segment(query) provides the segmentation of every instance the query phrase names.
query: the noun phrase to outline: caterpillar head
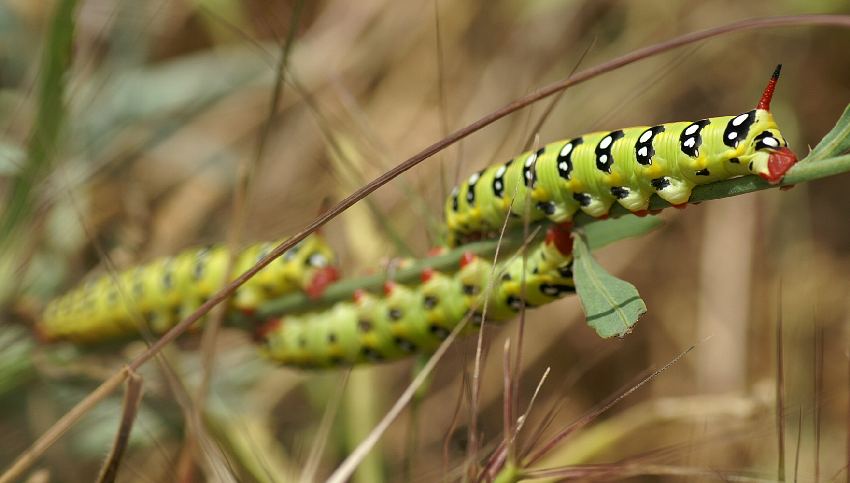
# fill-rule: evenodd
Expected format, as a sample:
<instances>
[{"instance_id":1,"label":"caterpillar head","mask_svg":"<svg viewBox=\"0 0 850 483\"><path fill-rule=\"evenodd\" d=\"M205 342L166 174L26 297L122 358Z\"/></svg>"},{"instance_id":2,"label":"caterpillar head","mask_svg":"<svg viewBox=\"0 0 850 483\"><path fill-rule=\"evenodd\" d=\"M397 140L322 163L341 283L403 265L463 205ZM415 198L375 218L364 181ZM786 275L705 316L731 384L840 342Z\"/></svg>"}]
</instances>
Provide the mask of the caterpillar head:
<instances>
[{"instance_id":1,"label":"caterpillar head","mask_svg":"<svg viewBox=\"0 0 850 483\"><path fill-rule=\"evenodd\" d=\"M728 125L724 141L728 139L738 127L747 128L746 140L743 144L744 154L738 157L743 161L748 162L748 168L751 173L756 174L773 184L779 183L785 174L797 161L797 156L789 148L770 111L770 103L780 73L781 65L779 65L774 72L755 110L735 117Z\"/></svg>"}]
</instances>

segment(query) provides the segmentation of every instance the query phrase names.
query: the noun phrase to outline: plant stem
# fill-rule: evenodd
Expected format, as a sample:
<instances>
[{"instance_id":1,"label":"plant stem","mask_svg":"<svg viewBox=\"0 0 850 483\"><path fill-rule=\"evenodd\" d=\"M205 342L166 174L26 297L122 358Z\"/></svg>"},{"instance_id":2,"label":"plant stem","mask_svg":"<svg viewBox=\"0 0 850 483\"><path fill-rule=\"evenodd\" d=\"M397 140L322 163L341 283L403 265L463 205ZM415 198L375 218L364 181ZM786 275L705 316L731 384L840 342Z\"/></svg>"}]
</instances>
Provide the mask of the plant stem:
<instances>
[{"instance_id":1,"label":"plant stem","mask_svg":"<svg viewBox=\"0 0 850 483\"><path fill-rule=\"evenodd\" d=\"M771 188L787 187L844 173L850 172L850 153L813 162L801 161L792 168L779 185L772 185L757 176L746 176L695 187L689 204L746 194ZM319 299L312 299L301 293L290 294L267 302L260 306L257 312L257 317L264 318L286 313L317 309L344 300L350 300L357 290L377 291L387 279L387 275L382 273L369 276L345 279L329 287ZM439 256L419 260L395 273L393 280L400 283L414 283L426 268L449 273L458 269L460 257L467 252L486 257L495 253L498 240L487 240L464 245ZM501 242L508 251L522 245L523 226L519 225L510 228ZM573 220L574 225L592 230L589 226L601 220L579 212ZM648 207L653 210L660 210L673 206L654 194ZM635 216L621 206L615 204L610 213L611 217ZM544 226L549 222L539 222L532 227ZM592 233L588 233L588 238L593 239Z\"/></svg>"}]
</instances>

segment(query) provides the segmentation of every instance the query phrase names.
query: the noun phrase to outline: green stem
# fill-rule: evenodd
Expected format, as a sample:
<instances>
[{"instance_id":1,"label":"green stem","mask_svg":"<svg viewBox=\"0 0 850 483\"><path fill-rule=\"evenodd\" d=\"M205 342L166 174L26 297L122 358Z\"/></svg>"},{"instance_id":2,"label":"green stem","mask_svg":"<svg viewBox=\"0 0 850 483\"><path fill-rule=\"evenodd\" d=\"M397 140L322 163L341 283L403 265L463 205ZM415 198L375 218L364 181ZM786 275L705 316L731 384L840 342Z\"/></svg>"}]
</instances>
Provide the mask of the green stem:
<instances>
[{"instance_id":1,"label":"green stem","mask_svg":"<svg viewBox=\"0 0 850 483\"><path fill-rule=\"evenodd\" d=\"M767 189L798 184L850 172L850 153L813 162L801 161L792 168L779 185L772 185L756 176L746 176L695 187L689 203L695 203L741 195ZM262 318L326 306L342 300L349 300L357 290L378 291L388 279L387 274L383 273L369 276L345 279L329 287L320 299L311 299L302 293L291 294L265 303L257 310L257 315ZM410 266L399 270L394 275L393 280L402 283L414 283L425 269L448 272L456 271L462 254L469 252L482 256L493 255L499 240L487 240L464 245L439 256L418 260ZM503 248L514 249L521 245L523 228L519 226L506 234L502 242ZM580 212L573 221L576 226L588 226L601 221ZM654 195L650 201L650 210L670 208L669 203ZM634 216L621 206L616 204L611 211L611 217ZM592 233L588 233L588 238L593 239ZM549 222L542 222L537 225L544 225Z\"/></svg>"}]
</instances>

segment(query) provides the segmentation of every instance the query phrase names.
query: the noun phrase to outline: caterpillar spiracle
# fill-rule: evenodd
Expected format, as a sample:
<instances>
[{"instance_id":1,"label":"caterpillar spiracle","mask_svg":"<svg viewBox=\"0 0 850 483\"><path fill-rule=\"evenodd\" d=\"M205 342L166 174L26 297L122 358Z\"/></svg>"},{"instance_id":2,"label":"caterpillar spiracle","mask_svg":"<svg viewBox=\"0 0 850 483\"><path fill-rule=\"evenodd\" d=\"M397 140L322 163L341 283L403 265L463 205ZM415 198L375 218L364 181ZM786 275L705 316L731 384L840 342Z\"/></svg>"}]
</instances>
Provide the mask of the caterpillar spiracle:
<instances>
[{"instance_id":1,"label":"caterpillar spiracle","mask_svg":"<svg viewBox=\"0 0 850 483\"><path fill-rule=\"evenodd\" d=\"M154 334L163 333L196 309L222 286L228 261L228 251L223 245L204 248L188 250L175 256L157 260L147 265L132 268L115 275L103 275L73 290L48 304L36 329L40 337L46 340L68 340L80 343L92 343L139 334L139 322L143 320ZM326 286L338 278L333 252L320 235L313 235L295 246L263 269L238 289L230 302L231 309L250 312L265 300L290 292L301 290L314 297L320 295ZM270 252L277 243L263 243L250 246L235 257L232 275L237 276L248 269Z\"/></svg>"},{"instance_id":2,"label":"caterpillar spiracle","mask_svg":"<svg viewBox=\"0 0 850 483\"><path fill-rule=\"evenodd\" d=\"M570 221L579 210L593 217L606 217L615 201L637 215L645 215L653 193L673 205L687 204L694 186L753 173L772 183L778 183L798 158L788 147L770 111L770 103L780 72L781 65L776 68L755 109L736 115L707 118L691 122L677 122L592 133L548 144L535 151L523 153L503 164L491 166L474 174L463 184L455 188L444 205L450 244L456 245L471 237L493 232L501 226L506 216L522 217L527 215L532 221L547 218L558 223Z\"/></svg>"},{"instance_id":3,"label":"caterpillar spiracle","mask_svg":"<svg viewBox=\"0 0 850 483\"><path fill-rule=\"evenodd\" d=\"M426 272L419 287L388 284L383 296L360 293L353 302L341 302L326 311L287 317L269 322L259 333L265 356L280 363L309 369L390 360L417 351L431 351L467 316L472 317L471 331L481 321L483 301L488 299L487 320L502 321L515 315L523 306L530 307L548 303L576 290L572 277L572 248L569 223L578 211L604 219L616 201L636 215L646 215L653 193L674 205L687 204L694 186L754 173L771 183L778 183L797 160L770 114L770 103L781 69L778 65L755 108L742 114L593 133L550 144L474 174L445 201L445 212L450 246L497 231L507 217L530 216L532 222L546 218L556 223L549 229L546 241L531 249L525 266L521 257L493 266L485 260L468 256L455 274ZM491 273L495 273L494 283L489 283Z\"/></svg>"},{"instance_id":4,"label":"caterpillar spiracle","mask_svg":"<svg viewBox=\"0 0 850 483\"><path fill-rule=\"evenodd\" d=\"M572 241L569 226L553 226L548 230L545 240L532 248L526 258L516 256L493 267L492 262L468 253L461 259L459 270L452 275L429 270L423 273L421 285L412 287L391 283L386 284L383 296L360 292L352 301L338 303L326 311L289 316L271 321L260 330L261 351L270 359L282 364L305 368L319 368L387 361L407 356L413 352L432 352L466 316L471 318L466 331L476 330L485 316L484 303L487 321L504 321L516 315L524 307L532 307L549 303L575 291L572 276Z\"/></svg>"}]
</instances>

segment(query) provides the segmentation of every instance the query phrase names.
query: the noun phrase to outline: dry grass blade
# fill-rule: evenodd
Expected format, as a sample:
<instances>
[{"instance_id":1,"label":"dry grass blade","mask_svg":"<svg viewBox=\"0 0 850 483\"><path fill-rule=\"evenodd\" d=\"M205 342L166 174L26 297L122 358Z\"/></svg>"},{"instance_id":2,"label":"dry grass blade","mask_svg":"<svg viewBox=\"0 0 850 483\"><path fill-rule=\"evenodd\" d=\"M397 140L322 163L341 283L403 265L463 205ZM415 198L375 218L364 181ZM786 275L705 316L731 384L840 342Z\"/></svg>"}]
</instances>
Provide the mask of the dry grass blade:
<instances>
[{"instance_id":1,"label":"dry grass blade","mask_svg":"<svg viewBox=\"0 0 850 483\"><path fill-rule=\"evenodd\" d=\"M513 416L513 400L512 391L514 387L512 382L513 378L512 374L510 346L510 338L505 340L503 352L503 439L502 444L508 449L509 464L512 460L513 456L512 448L514 419Z\"/></svg>"},{"instance_id":2,"label":"dry grass blade","mask_svg":"<svg viewBox=\"0 0 850 483\"><path fill-rule=\"evenodd\" d=\"M115 481L120 463L126 449L131 431L136 418L143 394L143 378L134 372L130 372L127 381L127 385L123 402L122 414L118 431L114 442L109 454L102 467L99 475L96 481L99 483L110 483Z\"/></svg>"},{"instance_id":3,"label":"dry grass blade","mask_svg":"<svg viewBox=\"0 0 850 483\"><path fill-rule=\"evenodd\" d=\"M814 392L813 396L814 428L814 482L818 483L820 479L821 441L821 430L823 379L823 359L824 335L823 328L815 322L814 376Z\"/></svg>"},{"instance_id":4,"label":"dry grass blade","mask_svg":"<svg viewBox=\"0 0 850 483\"><path fill-rule=\"evenodd\" d=\"M778 454L777 469L777 479L785 482L785 386L783 352L783 325L781 305L782 295L782 288L780 284L777 307L776 340L776 406L775 410L776 414Z\"/></svg>"},{"instance_id":5,"label":"dry grass blade","mask_svg":"<svg viewBox=\"0 0 850 483\"><path fill-rule=\"evenodd\" d=\"M330 432L346 387L350 375L350 371L345 371L339 383L335 387L335 389L329 400L318 429L315 434L313 443L310 452L299 479L300 483L307 483L314 481L325 446L330 438Z\"/></svg>"},{"instance_id":6,"label":"dry grass blade","mask_svg":"<svg viewBox=\"0 0 850 483\"><path fill-rule=\"evenodd\" d=\"M538 460L552 449L562 440L576 431L585 426L636 391L675 364L695 348L697 345L693 345L679 354L663 366L642 379L637 383L608 402L597 408L570 425L560 432L531 456L528 459L527 466L529 466Z\"/></svg>"},{"instance_id":7,"label":"dry grass blade","mask_svg":"<svg viewBox=\"0 0 850 483\"><path fill-rule=\"evenodd\" d=\"M371 450L389 426L401 413L413 398L419 387L424 384L436 365L460 333L466 326L470 318L468 315L449 335L437 349L422 369L411 382L395 403L387 412L384 417L368 436L346 458L327 480L330 483L343 483L349 479L359 464Z\"/></svg>"},{"instance_id":8,"label":"dry grass blade","mask_svg":"<svg viewBox=\"0 0 850 483\"><path fill-rule=\"evenodd\" d=\"M771 478L726 472L711 469L662 465L638 464L615 464L602 465L585 465L523 472L522 477L529 479L574 479L610 481L643 476L666 476L684 478L690 478L701 477L707 479L718 479L731 482L775 482Z\"/></svg>"},{"instance_id":9,"label":"dry grass blade","mask_svg":"<svg viewBox=\"0 0 850 483\"><path fill-rule=\"evenodd\" d=\"M266 146L283 93L285 74L304 2L300 0L295 5L287 37L281 44L275 79L269 102L269 109L266 120L263 124L258 137L254 158L243 157L239 164L232 204L233 213L227 235L228 258L223 282L231 277L241 234L244 229L245 221L246 201L253 176L257 168L262 162ZM222 322L226 313L226 304L221 304L212 314L204 327L201 344L202 373L200 382L196 391L194 408L196 420L203 422L204 402L208 393L214 365L216 343Z\"/></svg>"},{"instance_id":10,"label":"dry grass blade","mask_svg":"<svg viewBox=\"0 0 850 483\"><path fill-rule=\"evenodd\" d=\"M508 444L516 444L517 439L529 416L541 389L552 369L548 367L538 382L528 406L525 411L517 420L516 429L510 440L510 441L503 439L502 443L496 449L480 473L478 477L477 481L487 481L495 478L495 472L503 465L508 454Z\"/></svg>"}]
</instances>

